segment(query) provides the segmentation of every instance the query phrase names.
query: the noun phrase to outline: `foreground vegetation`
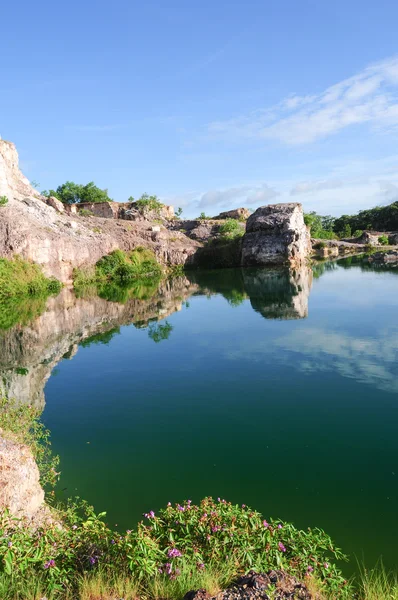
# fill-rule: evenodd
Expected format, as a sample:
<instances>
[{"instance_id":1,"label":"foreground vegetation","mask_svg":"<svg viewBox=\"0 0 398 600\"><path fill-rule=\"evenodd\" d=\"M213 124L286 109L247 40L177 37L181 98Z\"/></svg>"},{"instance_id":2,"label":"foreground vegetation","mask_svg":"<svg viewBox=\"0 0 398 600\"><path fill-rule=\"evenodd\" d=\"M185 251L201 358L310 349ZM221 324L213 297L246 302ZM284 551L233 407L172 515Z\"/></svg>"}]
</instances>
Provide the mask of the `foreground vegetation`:
<instances>
[{"instance_id":1,"label":"foreground vegetation","mask_svg":"<svg viewBox=\"0 0 398 600\"><path fill-rule=\"evenodd\" d=\"M206 588L212 595L229 585L237 576L249 570L264 571L277 568L301 578L320 598L333 600L358 597L362 600L397 599L397 582L386 575L382 569L363 574L359 596L355 595L353 585L345 579L334 561L346 559L327 534L319 529L298 530L291 524L268 518L244 505L238 506L221 499L204 498L198 505L188 500L180 504L168 505L157 514L150 509L135 529L122 532L110 529L105 520L106 513L96 514L88 504L78 499L52 508L53 519L33 530L4 510L0 514L0 597L4 600L106 600L161 599L180 600L189 589ZM55 484L58 462L51 454L48 433L40 422L39 415L32 407L18 406L4 400L0 407L0 427L4 434L30 446L40 469L43 484ZM54 504L54 491L46 495L50 504Z\"/></svg>"}]
</instances>

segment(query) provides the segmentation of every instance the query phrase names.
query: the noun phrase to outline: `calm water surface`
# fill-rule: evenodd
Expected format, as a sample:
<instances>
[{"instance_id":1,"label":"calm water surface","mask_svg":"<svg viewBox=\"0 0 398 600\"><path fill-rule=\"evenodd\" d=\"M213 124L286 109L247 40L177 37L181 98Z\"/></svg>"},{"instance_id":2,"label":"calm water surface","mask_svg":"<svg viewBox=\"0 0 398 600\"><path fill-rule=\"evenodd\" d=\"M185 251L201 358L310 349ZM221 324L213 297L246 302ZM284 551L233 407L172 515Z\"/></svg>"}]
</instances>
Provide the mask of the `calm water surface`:
<instances>
[{"instance_id":1,"label":"calm water surface","mask_svg":"<svg viewBox=\"0 0 398 600\"><path fill-rule=\"evenodd\" d=\"M319 526L326 530L346 552L372 565L382 554L388 567L396 567L398 527L398 271L372 271L344 262L316 268L314 279L307 271L292 274L257 271L218 271L188 275L196 291L180 309L159 322L167 327L123 325L102 341L101 336L85 342L71 360L61 360L45 387L46 405L43 418L52 433L54 450L60 454L62 470L59 495L80 495L108 514L110 523L126 528L139 520L143 512L158 509L169 501L198 500L206 495L221 496L237 503L246 503L268 515L295 522L298 527Z\"/></svg>"}]
</instances>

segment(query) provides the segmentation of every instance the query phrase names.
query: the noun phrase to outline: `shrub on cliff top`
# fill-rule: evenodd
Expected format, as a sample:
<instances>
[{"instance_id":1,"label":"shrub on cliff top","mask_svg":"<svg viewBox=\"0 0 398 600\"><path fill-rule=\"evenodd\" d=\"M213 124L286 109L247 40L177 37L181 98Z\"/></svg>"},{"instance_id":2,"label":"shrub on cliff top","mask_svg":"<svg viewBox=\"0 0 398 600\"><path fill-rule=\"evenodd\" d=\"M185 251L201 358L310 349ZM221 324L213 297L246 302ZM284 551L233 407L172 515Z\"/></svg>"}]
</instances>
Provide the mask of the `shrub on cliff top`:
<instances>
[{"instance_id":1,"label":"shrub on cliff top","mask_svg":"<svg viewBox=\"0 0 398 600\"><path fill-rule=\"evenodd\" d=\"M8 203L8 199L7 196L3 195L4 196L0 196L0 207L4 206Z\"/></svg>"},{"instance_id":2,"label":"shrub on cliff top","mask_svg":"<svg viewBox=\"0 0 398 600\"><path fill-rule=\"evenodd\" d=\"M130 197L128 201L136 204L137 208L141 213L145 213L150 211L160 215L161 210L164 206L164 204L160 202L156 195L149 196L148 194L144 193L136 202L133 197Z\"/></svg>"}]
</instances>

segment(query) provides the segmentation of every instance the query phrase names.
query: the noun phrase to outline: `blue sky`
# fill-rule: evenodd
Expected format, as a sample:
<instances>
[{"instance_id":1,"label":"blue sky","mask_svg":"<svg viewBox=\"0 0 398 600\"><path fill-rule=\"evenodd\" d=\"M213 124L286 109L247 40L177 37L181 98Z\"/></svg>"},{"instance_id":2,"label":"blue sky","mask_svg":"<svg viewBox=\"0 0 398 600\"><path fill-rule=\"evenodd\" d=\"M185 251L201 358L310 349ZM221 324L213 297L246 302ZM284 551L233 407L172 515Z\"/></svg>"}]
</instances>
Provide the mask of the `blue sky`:
<instances>
[{"instance_id":1,"label":"blue sky","mask_svg":"<svg viewBox=\"0 0 398 600\"><path fill-rule=\"evenodd\" d=\"M255 207L272 202L301 201L306 209L337 215L398 199L398 2L394 0L223 0L115 1L71 0L67 3L18 1L0 6L2 50L0 61L0 136L16 143L24 173L46 190L69 179L81 183L93 180L119 202L148 191L183 209L185 216L194 216L203 211L211 215L235 206Z\"/></svg>"}]
</instances>

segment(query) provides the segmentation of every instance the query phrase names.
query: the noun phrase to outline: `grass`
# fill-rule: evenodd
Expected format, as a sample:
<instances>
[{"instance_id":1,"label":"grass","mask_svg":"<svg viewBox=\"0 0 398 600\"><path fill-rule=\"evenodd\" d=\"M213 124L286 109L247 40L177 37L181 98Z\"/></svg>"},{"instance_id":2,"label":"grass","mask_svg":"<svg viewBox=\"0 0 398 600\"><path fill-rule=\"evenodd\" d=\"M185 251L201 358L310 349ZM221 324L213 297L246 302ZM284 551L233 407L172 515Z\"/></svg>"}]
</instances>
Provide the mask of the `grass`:
<instances>
[{"instance_id":1,"label":"grass","mask_svg":"<svg viewBox=\"0 0 398 600\"><path fill-rule=\"evenodd\" d=\"M38 316L44 311L47 299L51 295L57 295L63 286L56 279L45 277L38 265L24 260L18 256L10 260L4 258L0 259L0 329L5 330L17 324L25 325Z\"/></svg>"},{"instance_id":2,"label":"grass","mask_svg":"<svg viewBox=\"0 0 398 600\"><path fill-rule=\"evenodd\" d=\"M391 574L387 573L382 563L380 563L372 570L368 571L362 567L361 571L361 575L359 583L359 600L398 600L398 578L397 574Z\"/></svg>"},{"instance_id":3,"label":"grass","mask_svg":"<svg viewBox=\"0 0 398 600\"><path fill-rule=\"evenodd\" d=\"M234 239L238 237L242 237L244 235L245 231L244 227L240 224L238 220L232 219L226 219L224 223L220 226L219 231L224 241L229 241Z\"/></svg>"},{"instance_id":4,"label":"grass","mask_svg":"<svg viewBox=\"0 0 398 600\"><path fill-rule=\"evenodd\" d=\"M43 296L59 293L62 286L55 278L48 278L44 276L39 265L34 264L17 256L11 260L3 258L0 259L0 304L12 298L23 298Z\"/></svg>"}]
</instances>

